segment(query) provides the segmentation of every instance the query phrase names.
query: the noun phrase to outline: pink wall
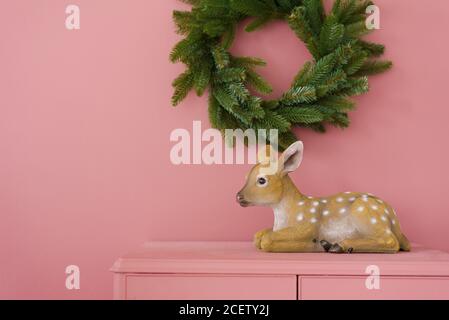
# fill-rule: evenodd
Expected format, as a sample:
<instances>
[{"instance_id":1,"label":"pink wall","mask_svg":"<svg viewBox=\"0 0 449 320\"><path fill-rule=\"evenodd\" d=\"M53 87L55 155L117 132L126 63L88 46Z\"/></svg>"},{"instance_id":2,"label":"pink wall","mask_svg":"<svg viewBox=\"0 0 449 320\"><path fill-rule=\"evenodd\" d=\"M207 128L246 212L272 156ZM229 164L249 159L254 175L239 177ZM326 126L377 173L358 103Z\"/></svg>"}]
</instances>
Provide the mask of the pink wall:
<instances>
[{"instance_id":1,"label":"pink wall","mask_svg":"<svg viewBox=\"0 0 449 320\"><path fill-rule=\"evenodd\" d=\"M112 294L112 278L108 271L115 258L148 239L167 240L249 240L255 231L272 223L271 211L260 208L242 209L234 201L235 192L242 186L248 166L172 166L169 160L169 133L176 128L190 128L193 120L207 121L206 98L191 97L177 109L170 108L171 81L182 69L182 65L170 65L167 54L177 40L171 20L171 10L186 7L175 0L133 1L81 0L67 1L45 0L31 1L2 1L0 18L0 298L110 298ZM353 126L345 131L332 129L328 135L320 135L306 131L300 133L306 145L306 157L301 170L293 176L305 193L320 195L349 190L372 192L388 200L396 207L406 233L413 241L449 251L449 203L446 193L449 188L449 173L447 84L449 47L445 41L449 28L449 1L435 0L425 4L417 0L378 0L382 13L382 29L370 37L388 45L388 57L395 61L394 71L371 79L372 92L358 100L359 109L352 114ZM268 59L269 65L262 73L276 86L275 96L287 88L293 76L309 55L285 24L276 23L252 35L239 35L234 51ZM77 3L81 9L81 31L69 31L64 28L65 5ZM71 263L81 267L81 291L65 290L65 267Z\"/></svg>"}]
</instances>

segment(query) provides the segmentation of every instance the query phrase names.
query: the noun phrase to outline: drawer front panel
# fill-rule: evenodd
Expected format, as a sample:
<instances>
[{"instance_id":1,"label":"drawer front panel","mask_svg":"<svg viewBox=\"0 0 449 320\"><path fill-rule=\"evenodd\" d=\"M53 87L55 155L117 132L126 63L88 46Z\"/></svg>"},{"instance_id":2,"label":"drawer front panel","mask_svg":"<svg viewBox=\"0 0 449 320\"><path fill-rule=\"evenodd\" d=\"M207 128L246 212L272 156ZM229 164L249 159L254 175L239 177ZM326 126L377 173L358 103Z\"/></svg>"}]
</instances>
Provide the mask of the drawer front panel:
<instances>
[{"instance_id":1,"label":"drawer front panel","mask_svg":"<svg viewBox=\"0 0 449 320\"><path fill-rule=\"evenodd\" d=\"M266 276L234 275L230 276L224 275L171 275L126 275L126 299L133 300L137 299L142 300L150 299L161 300L169 299L174 300L200 300L202 299L211 300L297 300L297 276Z\"/></svg>"},{"instance_id":2,"label":"drawer front panel","mask_svg":"<svg viewBox=\"0 0 449 320\"><path fill-rule=\"evenodd\" d=\"M319 276L315 277L299 277L298 284L300 299L307 300L325 300L330 299L341 300L352 299L357 300L380 299L390 300L397 299L404 300L421 299L425 300L432 299L449 299L449 278L427 277L380 277L379 289L368 289L366 283L368 277L344 276Z\"/></svg>"}]
</instances>

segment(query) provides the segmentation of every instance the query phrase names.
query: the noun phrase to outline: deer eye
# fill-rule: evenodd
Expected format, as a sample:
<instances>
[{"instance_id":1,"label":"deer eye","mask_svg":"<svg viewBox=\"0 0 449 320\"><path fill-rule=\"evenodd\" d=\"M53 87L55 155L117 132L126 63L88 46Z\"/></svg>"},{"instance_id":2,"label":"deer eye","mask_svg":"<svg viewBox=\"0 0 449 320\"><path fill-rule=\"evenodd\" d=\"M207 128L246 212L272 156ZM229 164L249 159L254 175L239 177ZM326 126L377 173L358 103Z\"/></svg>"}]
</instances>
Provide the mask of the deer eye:
<instances>
[{"instance_id":1,"label":"deer eye","mask_svg":"<svg viewBox=\"0 0 449 320\"><path fill-rule=\"evenodd\" d=\"M257 179L257 184L260 186L265 186L267 183L267 179L263 177L261 177Z\"/></svg>"}]
</instances>

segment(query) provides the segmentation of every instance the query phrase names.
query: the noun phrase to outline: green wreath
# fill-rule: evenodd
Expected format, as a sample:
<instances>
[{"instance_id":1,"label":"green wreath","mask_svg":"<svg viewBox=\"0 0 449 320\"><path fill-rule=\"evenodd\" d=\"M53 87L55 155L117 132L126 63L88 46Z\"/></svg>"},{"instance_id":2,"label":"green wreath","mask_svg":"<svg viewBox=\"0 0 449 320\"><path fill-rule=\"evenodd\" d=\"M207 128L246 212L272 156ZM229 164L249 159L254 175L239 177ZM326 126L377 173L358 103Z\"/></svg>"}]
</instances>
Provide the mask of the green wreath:
<instances>
[{"instance_id":1,"label":"green wreath","mask_svg":"<svg viewBox=\"0 0 449 320\"><path fill-rule=\"evenodd\" d=\"M211 124L215 129L279 129L279 148L285 148L297 139L291 129L296 126L310 128L319 132L326 132L325 124L346 128L350 123L348 112L354 109L355 105L348 97L366 93L369 89L367 76L383 72L392 67L392 62L375 59L384 53L384 46L359 39L370 31L366 26L366 9L373 1L353 0L336 0L330 13L326 14L321 0L181 0L194 6L191 11L174 11L173 16L179 33L185 36L173 49L170 56L171 62L183 62L188 68L172 83L175 91L171 101L174 106L178 105L193 88L200 97L209 87L209 116ZM260 59L251 57L235 57L228 52L233 42L238 23L249 17L254 18L246 27L246 31L253 31L276 19L285 19L296 34L306 45L313 57L313 61L307 62L295 78L290 89L279 99L267 101L251 94L248 87L263 95L271 92L271 86L253 69L266 63Z\"/></svg>"}]
</instances>

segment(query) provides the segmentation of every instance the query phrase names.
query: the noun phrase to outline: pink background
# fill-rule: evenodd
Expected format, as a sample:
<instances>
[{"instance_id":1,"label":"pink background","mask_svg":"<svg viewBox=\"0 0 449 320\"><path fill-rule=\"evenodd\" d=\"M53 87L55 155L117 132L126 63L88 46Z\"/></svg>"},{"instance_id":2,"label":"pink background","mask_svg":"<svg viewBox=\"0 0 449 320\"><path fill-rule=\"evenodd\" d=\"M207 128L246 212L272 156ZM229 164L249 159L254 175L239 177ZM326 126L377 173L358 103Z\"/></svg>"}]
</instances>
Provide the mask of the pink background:
<instances>
[{"instance_id":1,"label":"pink background","mask_svg":"<svg viewBox=\"0 0 449 320\"><path fill-rule=\"evenodd\" d=\"M168 63L168 53L178 39L171 20L172 9L187 7L175 0L141 0L125 1L89 0L63 1L49 0L27 1L1 1L0 17L0 298L112 298L112 278L108 270L116 258L147 240L249 240L255 231L272 223L272 214L269 209L258 208L242 209L234 202L235 194L242 185L249 166L174 166L169 162L170 132L177 128L191 128L193 119L207 124L206 98L189 97L178 109L170 108L171 81L184 67ZM326 136L303 130L299 132L306 146L305 160L301 169L292 175L305 194L324 195L347 190L372 192L388 200L396 207L406 233L413 242L448 250L449 204L446 192L449 188L449 173L447 84L449 47L445 41L449 27L449 1L435 0L425 4L417 0L376 0L381 9L382 29L369 37L387 45L387 57L395 61L394 71L371 79L371 93L358 99L359 109L351 115L354 124L347 130L331 129ZM240 33L233 50L237 53L255 55L266 59L270 66L261 71L275 87L275 97L287 88L295 73L310 55L284 23L273 23L262 31L248 35ZM73 2L81 7L81 31L65 30L65 6ZM81 267L81 291L65 290L65 266L75 264Z\"/></svg>"}]
</instances>

